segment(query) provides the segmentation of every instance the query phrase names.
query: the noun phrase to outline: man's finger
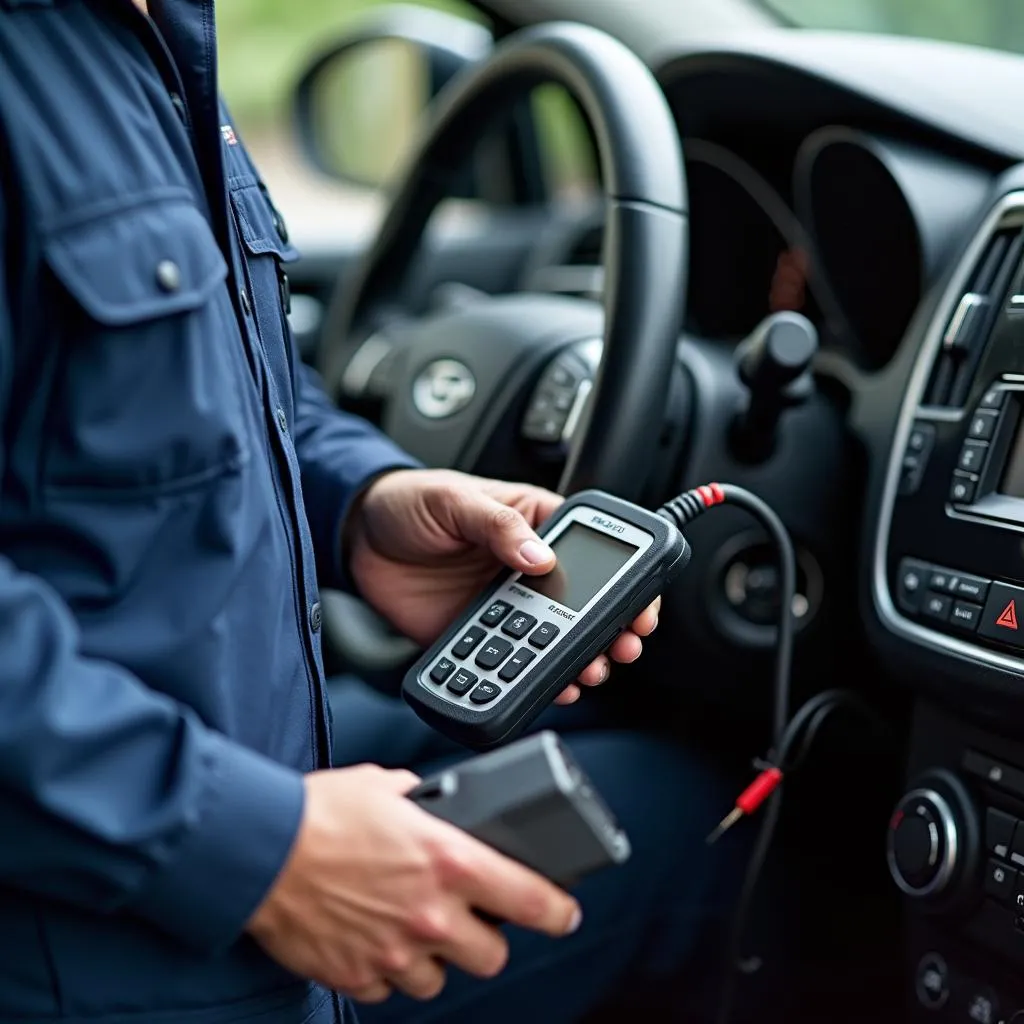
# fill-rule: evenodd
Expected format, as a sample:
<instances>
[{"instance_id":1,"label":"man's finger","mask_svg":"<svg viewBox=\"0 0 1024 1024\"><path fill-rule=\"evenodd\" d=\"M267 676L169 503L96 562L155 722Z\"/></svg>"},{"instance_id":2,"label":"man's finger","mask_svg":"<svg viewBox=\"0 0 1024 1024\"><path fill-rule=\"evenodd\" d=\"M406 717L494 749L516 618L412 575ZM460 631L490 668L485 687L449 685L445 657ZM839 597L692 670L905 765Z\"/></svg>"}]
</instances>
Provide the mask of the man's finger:
<instances>
[{"instance_id":1,"label":"man's finger","mask_svg":"<svg viewBox=\"0 0 1024 1024\"><path fill-rule=\"evenodd\" d=\"M417 1000L429 1000L434 998L443 990L446 979L445 972L442 966L430 957L419 957L410 967L401 972L389 973L388 980L394 988Z\"/></svg>"},{"instance_id":2,"label":"man's finger","mask_svg":"<svg viewBox=\"0 0 1024 1024\"><path fill-rule=\"evenodd\" d=\"M451 511L458 529L467 540L490 549L497 558L511 568L532 574L542 574L551 570L555 563L555 554L539 537L519 511L481 492L466 493Z\"/></svg>"},{"instance_id":3,"label":"man's finger","mask_svg":"<svg viewBox=\"0 0 1024 1024\"><path fill-rule=\"evenodd\" d=\"M604 682L609 678L611 666L607 657L601 654L581 672L578 679L581 684L588 686L597 686Z\"/></svg>"},{"instance_id":4,"label":"man's finger","mask_svg":"<svg viewBox=\"0 0 1024 1024\"><path fill-rule=\"evenodd\" d=\"M631 626L633 632L642 637L650 635L657 626L660 609L660 599L657 599L635 618Z\"/></svg>"},{"instance_id":5,"label":"man's finger","mask_svg":"<svg viewBox=\"0 0 1024 1024\"><path fill-rule=\"evenodd\" d=\"M456 852L453 875L449 882L451 889L459 893L472 907L490 914L497 919L557 937L563 936L576 930L582 918L579 904L567 893L536 873L466 836L462 850Z\"/></svg>"},{"instance_id":6,"label":"man's finger","mask_svg":"<svg viewBox=\"0 0 1024 1024\"><path fill-rule=\"evenodd\" d=\"M366 1004L374 1004L381 1003L388 999L391 994L391 988L382 981L361 989L350 989L346 992L354 1001Z\"/></svg>"},{"instance_id":7,"label":"man's finger","mask_svg":"<svg viewBox=\"0 0 1024 1024\"><path fill-rule=\"evenodd\" d=\"M622 664L626 664L636 661L642 653L642 642L636 634L630 631L626 631L619 635L609 649L609 655L613 660Z\"/></svg>"},{"instance_id":8,"label":"man's finger","mask_svg":"<svg viewBox=\"0 0 1024 1024\"><path fill-rule=\"evenodd\" d=\"M567 706L573 704L580 698L581 694L580 688L575 684L568 684L555 699L554 703L561 706Z\"/></svg>"},{"instance_id":9,"label":"man's finger","mask_svg":"<svg viewBox=\"0 0 1024 1024\"><path fill-rule=\"evenodd\" d=\"M437 945L435 953L443 960L478 978L491 978L500 973L508 961L508 941L499 929L483 921L475 914L461 910L453 920L450 938Z\"/></svg>"}]
</instances>

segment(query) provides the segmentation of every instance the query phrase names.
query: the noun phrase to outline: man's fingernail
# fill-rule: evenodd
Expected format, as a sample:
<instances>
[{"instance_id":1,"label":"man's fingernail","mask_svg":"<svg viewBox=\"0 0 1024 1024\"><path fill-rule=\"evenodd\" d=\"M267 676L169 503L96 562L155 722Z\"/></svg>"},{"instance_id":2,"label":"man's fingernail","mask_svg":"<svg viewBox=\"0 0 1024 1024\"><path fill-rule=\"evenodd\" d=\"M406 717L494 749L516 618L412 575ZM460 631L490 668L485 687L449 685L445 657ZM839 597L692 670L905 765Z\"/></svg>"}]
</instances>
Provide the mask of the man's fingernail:
<instances>
[{"instance_id":1,"label":"man's fingernail","mask_svg":"<svg viewBox=\"0 0 1024 1024\"><path fill-rule=\"evenodd\" d=\"M610 673L610 667L607 663L603 663L601 667L600 676L600 683L606 682L609 677Z\"/></svg>"},{"instance_id":2,"label":"man's fingernail","mask_svg":"<svg viewBox=\"0 0 1024 1024\"><path fill-rule=\"evenodd\" d=\"M552 559L553 553L549 547L538 540L527 540L520 548L519 553L523 560L532 565L538 565L546 563Z\"/></svg>"},{"instance_id":3,"label":"man's fingernail","mask_svg":"<svg viewBox=\"0 0 1024 1024\"><path fill-rule=\"evenodd\" d=\"M659 622L659 617L656 613L654 620L654 622L652 628L652 632L656 629L657 629Z\"/></svg>"},{"instance_id":4,"label":"man's fingernail","mask_svg":"<svg viewBox=\"0 0 1024 1024\"><path fill-rule=\"evenodd\" d=\"M577 906L573 916L564 934L566 935L570 935L574 933L580 928L582 921L582 912L581 908Z\"/></svg>"}]
</instances>

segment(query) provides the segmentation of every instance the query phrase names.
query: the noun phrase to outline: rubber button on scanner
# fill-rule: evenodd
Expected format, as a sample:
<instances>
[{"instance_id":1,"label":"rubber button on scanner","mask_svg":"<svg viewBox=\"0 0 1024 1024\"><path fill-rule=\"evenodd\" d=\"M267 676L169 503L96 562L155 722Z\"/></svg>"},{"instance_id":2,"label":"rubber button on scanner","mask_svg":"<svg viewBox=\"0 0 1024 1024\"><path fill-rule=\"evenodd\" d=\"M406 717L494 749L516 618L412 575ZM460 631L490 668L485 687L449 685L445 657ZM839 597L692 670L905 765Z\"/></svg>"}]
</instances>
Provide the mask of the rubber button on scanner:
<instances>
[{"instance_id":1,"label":"rubber button on scanner","mask_svg":"<svg viewBox=\"0 0 1024 1024\"><path fill-rule=\"evenodd\" d=\"M502 693L500 687L493 683L488 681L484 681L479 684L470 695L470 701L475 704L481 705L489 703Z\"/></svg>"},{"instance_id":2,"label":"rubber button on scanner","mask_svg":"<svg viewBox=\"0 0 1024 1024\"><path fill-rule=\"evenodd\" d=\"M499 678L504 681L508 682L513 680L536 658L536 654L531 650L527 648L520 648L514 655L502 668L499 673Z\"/></svg>"},{"instance_id":3,"label":"rubber button on scanner","mask_svg":"<svg viewBox=\"0 0 1024 1024\"><path fill-rule=\"evenodd\" d=\"M462 659L467 658L483 639L486 635L486 631L478 626L470 626L459 640L453 645L452 652L457 658Z\"/></svg>"},{"instance_id":4,"label":"rubber button on scanner","mask_svg":"<svg viewBox=\"0 0 1024 1024\"><path fill-rule=\"evenodd\" d=\"M461 696L468 692L477 681L478 677L473 673L465 669L459 669L447 685L447 689L456 695Z\"/></svg>"},{"instance_id":5,"label":"rubber button on scanner","mask_svg":"<svg viewBox=\"0 0 1024 1024\"><path fill-rule=\"evenodd\" d=\"M496 668L511 652L513 646L511 642L500 637L494 636L488 639L477 655L476 664L486 669Z\"/></svg>"},{"instance_id":6,"label":"rubber button on scanner","mask_svg":"<svg viewBox=\"0 0 1024 1024\"><path fill-rule=\"evenodd\" d=\"M480 622L488 626L496 626L508 613L512 609L512 605L507 602L501 600L492 602L480 617Z\"/></svg>"},{"instance_id":7,"label":"rubber button on scanner","mask_svg":"<svg viewBox=\"0 0 1024 1024\"><path fill-rule=\"evenodd\" d=\"M448 658L441 658L433 668L430 673L430 678L437 683L442 684L448 679L456 667L454 662Z\"/></svg>"},{"instance_id":8,"label":"rubber button on scanner","mask_svg":"<svg viewBox=\"0 0 1024 1024\"><path fill-rule=\"evenodd\" d=\"M524 613L518 612L506 621L502 627L502 632L517 639L521 638L531 629L536 625L537 619Z\"/></svg>"},{"instance_id":9,"label":"rubber button on scanner","mask_svg":"<svg viewBox=\"0 0 1024 1024\"><path fill-rule=\"evenodd\" d=\"M548 622L544 622L529 636L529 643L538 648L542 649L549 645L557 636L560 632L559 628L552 623Z\"/></svg>"}]
</instances>

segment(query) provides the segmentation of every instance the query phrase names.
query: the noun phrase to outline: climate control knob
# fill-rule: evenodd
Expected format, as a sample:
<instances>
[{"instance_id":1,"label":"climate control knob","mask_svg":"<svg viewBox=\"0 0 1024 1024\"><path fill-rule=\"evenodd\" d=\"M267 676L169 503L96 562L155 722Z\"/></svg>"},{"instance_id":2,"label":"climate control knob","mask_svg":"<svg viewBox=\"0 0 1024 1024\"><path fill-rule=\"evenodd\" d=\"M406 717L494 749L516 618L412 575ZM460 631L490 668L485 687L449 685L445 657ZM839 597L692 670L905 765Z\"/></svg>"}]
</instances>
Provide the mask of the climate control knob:
<instances>
[{"instance_id":1,"label":"climate control knob","mask_svg":"<svg viewBox=\"0 0 1024 1024\"><path fill-rule=\"evenodd\" d=\"M927 785L909 791L897 804L889 823L887 856L890 872L897 885L908 896L922 898L938 896L948 889L958 871L963 853L960 820L945 795Z\"/></svg>"}]
</instances>

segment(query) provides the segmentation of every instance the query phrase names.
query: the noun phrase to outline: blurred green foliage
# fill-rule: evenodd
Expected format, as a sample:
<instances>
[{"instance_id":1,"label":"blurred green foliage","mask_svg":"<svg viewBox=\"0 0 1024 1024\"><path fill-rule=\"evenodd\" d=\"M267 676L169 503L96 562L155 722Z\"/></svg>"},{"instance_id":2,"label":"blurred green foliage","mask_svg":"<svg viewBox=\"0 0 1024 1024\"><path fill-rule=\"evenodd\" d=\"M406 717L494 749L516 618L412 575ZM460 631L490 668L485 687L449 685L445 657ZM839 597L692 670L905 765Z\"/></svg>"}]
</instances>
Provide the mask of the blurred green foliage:
<instances>
[{"instance_id":1,"label":"blurred green foliage","mask_svg":"<svg viewBox=\"0 0 1024 1024\"><path fill-rule=\"evenodd\" d=\"M1024 51L1024 0L768 0L768 4L801 24L825 27L918 36L966 43L1013 51Z\"/></svg>"},{"instance_id":2,"label":"blurred green foliage","mask_svg":"<svg viewBox=\"0 0 1024 1024\"><path fill-rule=\"evenodd\" d=\"M386 0L216 0L219 45L219 69L221 86L241 127L250 134L279 126L287 116L289 98L296 79L314 54L327 47L358 19L384 4ZM412 0L416 5L434 8L480 20L480 13L464 0Z\"/></svg>"}]
</instances>

